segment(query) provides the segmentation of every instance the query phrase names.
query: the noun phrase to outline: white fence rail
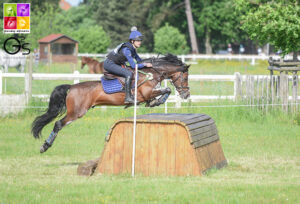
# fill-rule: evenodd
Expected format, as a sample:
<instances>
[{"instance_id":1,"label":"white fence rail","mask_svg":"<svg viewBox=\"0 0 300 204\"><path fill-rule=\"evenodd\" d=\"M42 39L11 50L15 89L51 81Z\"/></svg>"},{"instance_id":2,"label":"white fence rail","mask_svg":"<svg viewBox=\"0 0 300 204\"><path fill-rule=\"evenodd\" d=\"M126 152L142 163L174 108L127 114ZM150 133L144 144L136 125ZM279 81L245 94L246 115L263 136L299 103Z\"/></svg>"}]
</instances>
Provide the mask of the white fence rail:
<instances>
[{"instance_id":1,"label":"white fence rail","mask_svg":"<svg viewBox=\"0 0 300 204\"><path fill-rule=\"evenodd\" d=\"M189 75L189 81L196 81L225 82L234 82L233 95L225 95L221 96L213 95L192 95L188 100L183 100L179 97L178 93L172 94L166 102L175 102L177 107L180 107L181 102L185 102L189 101L193 102L197 102L205 100L212 100L225 99L234 100L240 96L240 85L241 81L243 82L247 80L247 76L243 75L241 76L238 72L233 75ZM3 94L2 83L3 85L3 78L25 78L25 95L31 94L31 80L71 80L74 84L80 82L80 80L100 80L102 74L81 74L77 71L71 74L55 74L37 73L33 73L31 78L28 73L3 73L0 69L0 94ZM270 79L270 75L252 75L255 80L265 79L266 78ZM44 95L33 95L33 97L48 98L49 95L42 94ZM162 86L166 86L168 83L162 83ZM292 76L288 76L289 80L292 80Z\"/></svg>"},{"instance_id":2,"label":"white fence rail","mask_svg":"<svg viewBox=\"0 0 300 204\"><path fill-rule=\"evenodd\" d=\"M231 60L251 60L251 64L255 64L255 61L258 60L265 60L269 59L269 56L265 55L242 55L238 54L234 55L230 54L221 54L219 55L215 54L211 55L201 54L189 54L185 55L176 55L184 62L188 59L189 59L193 61L200 59L207 59L220 60L224 59ZM81 57L83 56L90 57L105 58L107 54L87 53L79 53L78 56ZM151 53L144 53L138 55L142 58L144 58L157 57L158 55L159 54Z\"/></svg>"},{"instance_id":3,"label":"white fence rail","mask_svg":"<svg viewBox=\"0 0 300 204\"><path fill-rule=\"evenodd\" d=\"M55 74L37 73L33 73L32 75L32 79L30 80L69 80L73 81L74 84L77 83L81 80L100 80L102 74L81 74L77 71L76 71L72 74ZM230 81L234 82L235 80L235 76L233 75L190 75L189 78L190 81ZM29 77L27 73L2 73L0 70L0 94L4 93L3 92L3 88L2 86L3 82L3 78L25 78L25 94L27 93L31 93L29 89L31 89L28 84L29 84ZM191 95L190 99L192 102L204 100L217 99L234 99L234 95L230 96L215 96L195 95ZM176 102L181 101L177 93L176 95L171 95L168 101L169 102ZM37 97L41 97L43 98L48 96L46 95L32 95ZM163 85L167 83L162 83L162 87Z\"/></svg>"}]
</instances>

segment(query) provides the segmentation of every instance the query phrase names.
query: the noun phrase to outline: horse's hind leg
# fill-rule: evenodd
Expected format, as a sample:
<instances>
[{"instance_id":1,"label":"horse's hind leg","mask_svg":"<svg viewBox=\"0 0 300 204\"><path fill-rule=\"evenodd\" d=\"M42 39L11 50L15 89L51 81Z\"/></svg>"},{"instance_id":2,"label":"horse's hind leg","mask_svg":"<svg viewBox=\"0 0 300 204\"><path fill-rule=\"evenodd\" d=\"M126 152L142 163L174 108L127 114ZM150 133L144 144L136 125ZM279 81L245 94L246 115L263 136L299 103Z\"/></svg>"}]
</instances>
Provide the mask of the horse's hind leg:
<instances>
[{"instance_id":1,"label":"horse's hind leg","mask_svg":"<svg viewBox=\"0 0 300 204\"><path fill-rule=\"evenodd\" d=\"M46 151L47 151L47 149L51 147L58 133L63 127L65 124L64 125L64 120L66 117L63 118L63 119L56 121L52 132L50 134L48 138L41 147L40 149L40 153L42 153Z\"/></svg>"},{"instance_id":2,"label":"horse's hind leg","mask_svg":"<svg viewBox=\"0 0 300 204\"><path fill-rule=\"evenodd\" d=\"M41 147L40 149L40 153L47 151L47 149L51 147L54 141L55 140L58 133L63 127L69 124L79 118L83 116L87 111L88 110L81 110L80 112L76 113L72 112L67 114L65 117L60 120L56 121L52 132L50 134L48 138Z\"/></svg>"}]
</instances>

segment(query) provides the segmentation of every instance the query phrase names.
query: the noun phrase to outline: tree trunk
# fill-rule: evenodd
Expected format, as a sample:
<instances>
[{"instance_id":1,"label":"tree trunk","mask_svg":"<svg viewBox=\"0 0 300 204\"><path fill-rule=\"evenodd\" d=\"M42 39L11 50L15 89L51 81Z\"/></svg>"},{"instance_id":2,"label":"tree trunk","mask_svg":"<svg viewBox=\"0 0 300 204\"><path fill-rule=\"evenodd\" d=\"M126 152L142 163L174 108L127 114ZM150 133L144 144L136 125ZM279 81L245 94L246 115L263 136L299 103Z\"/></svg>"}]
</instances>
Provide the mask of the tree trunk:
<instances>
[{"instance_id":1,"label":"tree trunk","mask_svg":"<svg viewBox=\"0 0 300 204\"><path fill-rule=\"evenodd\" d=\"M299 52L295 51L293 53L293 61L296 62L298 61L297 55L298 57L298 53Z\"/></svg>"},{"instance_id":2,"label":"tree trunk","mask_svg":"<svg viewBox=\"0 0 300 204\"><path fill-rule=\"evenodd\" d=\"M189 32L191 42L192 52L192 53L197 54L199 53L198 48L196 37L195 31L194 28L193 18L192 15L190 3L190 0L185 0L186 15L187 17Z\"/></svg>"},{"instance_id":3,"label":"tree trunk","mask_svg":"<svg viewBox=\"0 0 300 204\"><path fill-rule=\"evenodd\" d=\"M210 42L210 31L208 27L206 30L205 44L206 54L212 54L212 48Z\"/></svg>"}]
</instances>

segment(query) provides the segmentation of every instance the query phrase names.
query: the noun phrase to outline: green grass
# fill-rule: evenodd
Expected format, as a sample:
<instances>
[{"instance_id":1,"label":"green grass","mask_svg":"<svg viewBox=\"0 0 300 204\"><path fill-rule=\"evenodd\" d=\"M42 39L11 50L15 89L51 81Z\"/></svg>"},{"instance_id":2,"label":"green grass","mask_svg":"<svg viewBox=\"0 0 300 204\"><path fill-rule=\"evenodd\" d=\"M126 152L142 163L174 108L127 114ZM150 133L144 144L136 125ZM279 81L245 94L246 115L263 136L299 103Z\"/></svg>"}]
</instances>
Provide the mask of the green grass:
<instances>
[{"instance_id":1,"label":"green grass","mask_svg":"<svg viewBox=\"0 0 300 204\"><path fill-rule=\"evenodd\" d=\"M269 74L269 71L267 70L268 64L269 63L265 60L256 60L256 64L255 65L251 65L251 61L241 60L242 61L232 60L200 60L199 59L198 64L192 64L190 70L190 74L201 74L222 75L232 75L236 72L240 72L242 74Z\"/></svg>"},{"instance_id":2,"label":"green grass","mask_svg":"<svg viewBox=\"0 0 300 204\"><path fill-rule=\"evenodd\" d=\"M88 178L75 175L79 163L99 157L103 148L105 135L115 121L133 114L133 109L111 108L104 110L100 108L92 109L81 119L65 127L59 134L53 146L44 154L39 154L39 148L52 130L54 122L45 127L42 140L34 140L30 132L31 123L37 115L41 114L42 109L29 109L18 115L10 115L4 118L0 118L0 203L97 203L245 203L299 203L300 179L300 114L295 116L284 114L276 109L267 113L247 107L229 107L225 108L209 107L190 107L184 103L182 109L175 109L169 106L168 112L195 113L205 113L209 115L216 121L223 149L228 162L228 166L220 170L213 169L201 177L144 177L139 175L135 178L125 175L112 176L104 175L98 175ZM268 74L266 61L257 61L255 66L250 65L249 61L220 60L220 61L201 60L197 65L191 65L190 74L233 74L237 72L244 74ZM207 95L233 95L233 82L190 82L191 93ZM70 81L33 81L33 94L50 94L54 86L64 83L73 83ZM35 68L33 72L44 73L73 73L73 68L66 64L64 65L42 66ZM24 89L24 80L6 79L7 93L22 93ZM152 109L138 108L138 114L150 113L163 111L163 106ZM233 105L231 101L222 101L213 103L194 103L191 105ZM44 107L48 105L36 99L30 105ZM78 63L77 69L82 73L87 73L87 68L81 70Z\"/></svg>"},{"instance_id":3,"label":"green grass","mask_svg":"<svg viewBox=\"0 0 300 204\"><path fill-rule=\"evenodd\" d=\"M299 116L285 115L279 112L270 112L266 114L246 107L230 108L198 108L186 107L181 109L175 109L169 108L169 112L196 113L205 113L211 116L216 121L223 149L228 162L228 166L220 170L213 169L201 177L147 177L139 176L132 178L128 175L109 176L105 175L97 175L89 178L76 175L77 164L92 159L99 157L103 147L106 133L115 121L133 114L133 109L111 108L104 110L97 108L91 110L81 119L70 124L61 131L53 146L45 153L41 155L38 149L53 128L54 121L43 130L43 140L34 140L30 133L30 126L33 118L40 114L40 110L28 110L17 116L10 116L0 119L0 203L149 203L288 203L299 203L300 177L300 133ZM163 112L161 108L149 109L139 108L138 114L157 112Z\"/></svg>"}]
</instances>

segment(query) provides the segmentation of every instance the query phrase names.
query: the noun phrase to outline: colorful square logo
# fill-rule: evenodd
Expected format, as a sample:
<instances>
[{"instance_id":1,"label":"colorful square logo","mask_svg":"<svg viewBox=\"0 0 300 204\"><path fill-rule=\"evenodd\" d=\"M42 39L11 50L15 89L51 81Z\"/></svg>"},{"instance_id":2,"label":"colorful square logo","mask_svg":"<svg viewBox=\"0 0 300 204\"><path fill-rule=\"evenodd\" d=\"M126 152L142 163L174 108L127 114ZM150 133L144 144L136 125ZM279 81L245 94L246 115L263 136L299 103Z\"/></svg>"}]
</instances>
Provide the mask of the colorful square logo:
<instances>
[{"instance_id":1,"label":"colorful square logo","mask_svg":"<svg viewBox=\"0 0 300 204\"><path fill-rule=\"evenodd\" d=\"M23 4L17 4L17 16L21 17L22 16L28 16L26 17L30 16L30 5L25 3Z\"/></svg>"},{"instance_id":2,"label":"colorful square logo","mask_svg":"<svg viewBox=\"0 0 300 204\"><path fill-rule=\"evenodd\" d=\"M4 3L3 6L3 15L4 13L3 20L3 32L6 33L30 33L30 3Z\"/></svg>"}]
</instances>

